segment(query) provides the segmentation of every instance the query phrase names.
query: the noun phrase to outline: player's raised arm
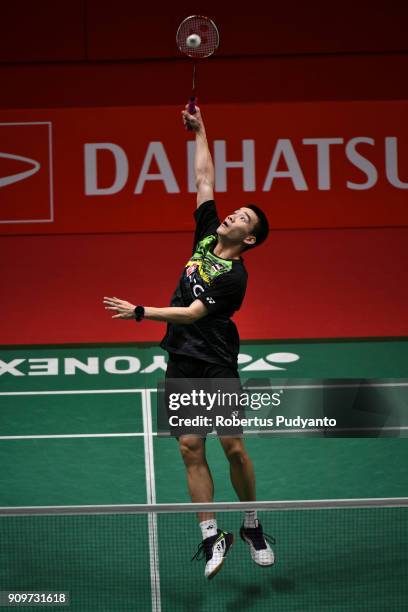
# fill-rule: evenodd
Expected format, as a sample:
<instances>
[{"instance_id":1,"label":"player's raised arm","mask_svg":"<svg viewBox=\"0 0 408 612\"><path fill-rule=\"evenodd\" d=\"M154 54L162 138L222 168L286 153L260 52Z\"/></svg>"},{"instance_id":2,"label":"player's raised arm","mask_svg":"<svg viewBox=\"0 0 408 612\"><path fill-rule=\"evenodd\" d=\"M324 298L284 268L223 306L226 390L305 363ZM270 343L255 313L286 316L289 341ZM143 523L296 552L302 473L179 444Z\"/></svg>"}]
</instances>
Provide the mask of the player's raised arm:
<instances>
[{"instance_id":1,"label":"player's raised arm","mask_svg":"<svg viewBox=\"0 0 408 612\"><path fill-rule=\"evenodd\" d=\"M195 179L197 191L197 207L208 200L212 200L214 196L214 182L215 178L214 167L207 140L205 128L200 109L196 106L196 112L193 116L186 110L182 112L184 125L195 132L196 139L195 162L194 166L195 170Z\"/></svg>"}]
</instances>

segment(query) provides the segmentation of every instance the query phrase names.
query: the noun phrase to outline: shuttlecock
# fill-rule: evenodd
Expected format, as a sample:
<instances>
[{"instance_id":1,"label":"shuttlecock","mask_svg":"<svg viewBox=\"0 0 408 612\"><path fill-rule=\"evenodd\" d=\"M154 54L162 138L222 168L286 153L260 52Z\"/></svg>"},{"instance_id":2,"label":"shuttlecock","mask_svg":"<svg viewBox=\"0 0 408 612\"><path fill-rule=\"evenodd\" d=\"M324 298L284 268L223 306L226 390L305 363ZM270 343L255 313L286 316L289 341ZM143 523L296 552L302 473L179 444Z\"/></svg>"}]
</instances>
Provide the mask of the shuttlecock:
<instances>
[{"instance_id":1,"label":"shuttlecock","mask_svg":"<svg viewBox=\"0 0 408 612\"><path fill-rule=\"evenodd\" d=\"M192 34L187 37L186 42L187 46L191 48L196 48L200 46L201 42L201 37L197 34Z\"/></svg>"}]
</instances>

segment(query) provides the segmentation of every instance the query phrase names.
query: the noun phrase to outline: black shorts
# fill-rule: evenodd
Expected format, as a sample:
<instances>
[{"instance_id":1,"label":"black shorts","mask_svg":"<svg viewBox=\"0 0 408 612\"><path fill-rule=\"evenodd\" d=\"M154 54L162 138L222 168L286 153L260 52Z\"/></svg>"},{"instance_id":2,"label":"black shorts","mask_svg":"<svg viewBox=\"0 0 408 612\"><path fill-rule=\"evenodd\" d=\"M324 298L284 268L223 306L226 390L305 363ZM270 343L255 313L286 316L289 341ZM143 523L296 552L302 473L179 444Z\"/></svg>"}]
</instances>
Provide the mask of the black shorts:
<instances>
[{"instance_id":1,"label":"black shorts","mask_svg":"<svg viewBox=\"0 0 408 612\"><path fill-rule=\"evenodd\" d=\"M239 375L236 367L206 362L192 357L170 353L165 379L164 400L167 417L167 433L177 438L181 435L194 434L205 438L208 433L216 431L217 435L228 436L242 436L243 430L239 420L244 417L244 412L239 404L239 395L242 391Z\"/></svg>"}]
</instances>

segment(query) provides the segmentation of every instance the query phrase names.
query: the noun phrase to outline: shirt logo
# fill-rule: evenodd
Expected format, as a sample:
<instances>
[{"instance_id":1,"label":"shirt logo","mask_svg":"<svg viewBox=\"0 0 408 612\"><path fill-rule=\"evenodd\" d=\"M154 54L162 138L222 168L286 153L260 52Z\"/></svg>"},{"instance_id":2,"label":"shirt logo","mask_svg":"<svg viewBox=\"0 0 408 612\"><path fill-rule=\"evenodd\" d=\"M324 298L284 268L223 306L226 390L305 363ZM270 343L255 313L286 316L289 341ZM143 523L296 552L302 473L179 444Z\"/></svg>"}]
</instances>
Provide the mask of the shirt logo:
<instances>
[{"instance_id":1,"label":"shirt logo","mask_svg":"<svg viewBox=\"0 0 408 612\"><path fill-rule=\"evenodd\" d=\"M218 263L214 263L211 267L211 269L215 272L216 272L220 271L224 269L224 267L223 265Z\"/></svg>"},{"instance_id":2,"label":"shirt logo","mask_svg":"<svg viewBox=\"0 0 408 612\"><path fill-rule=\"evenodd\" d=\"M214 304L215 302L215 300L211 297L206 297L206 301L211 304Z\"/></svg>"},{"instance_id":3,"label":"shirt logo","mask_svg":"<svg viewBox=\"0 0 408 612\"><path fill-rule=\"evenodd\" d=\"M197 264L193 264L186 269L186 273L187 277L191 276L191 275L197 268L198 267Z\"/></svg>"}]
</instances>

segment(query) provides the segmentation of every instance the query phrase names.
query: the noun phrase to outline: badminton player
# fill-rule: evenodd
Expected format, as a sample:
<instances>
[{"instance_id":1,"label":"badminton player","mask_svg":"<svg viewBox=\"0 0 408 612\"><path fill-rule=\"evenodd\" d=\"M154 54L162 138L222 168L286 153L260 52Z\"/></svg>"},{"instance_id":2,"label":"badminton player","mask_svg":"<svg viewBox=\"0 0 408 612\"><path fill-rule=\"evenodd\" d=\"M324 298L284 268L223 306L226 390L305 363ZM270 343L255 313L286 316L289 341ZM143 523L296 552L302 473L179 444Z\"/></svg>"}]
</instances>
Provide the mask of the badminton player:
<instances>
[{"instance_id":1,"label":"badminton player","mask_svg":"<svg viewBox=\"0 0 408 612\"><path fill-rule=\"evenodd\" d=\"M196 144L194 165L197 194L196 226L193 253L185 267L171 301L171 306L162 308L138 305L113 297L104 297L105 308L115 312L112 318L162 321L167 322L167 332L160 345L169 353L166 381L181 379L230 379L239 383L237 364L239 348L239 335L231 317L243 302L247 284L247 274L241 254L258 246L267 238L269 227L265 214L254 204L238 206L221 223L217 215L214 199L214 167L208 144L204 124L199 107L193 116L186 110L182 111L183 124L195 133ZM189 492L193 503L212 502L214 490L212 476L206 459L205 440L206 430L194 430L177 436L180 451L186 467ZM255 501L255 478L253 464L245 448L241 428L226 433L217 431L221 445L229 462L231 482L240 501ZM214 513L198 513L202 536L202 541L194 558L206 557L205 576L210 579L218 572L233 541L233 534L219 528ZM255 511L247 511L240 532L241 538L248 544L252 560L260 566L268 566L274 564L274 554L268 542L271 538L264 533Z\"/></svg>"}]
</instances>

